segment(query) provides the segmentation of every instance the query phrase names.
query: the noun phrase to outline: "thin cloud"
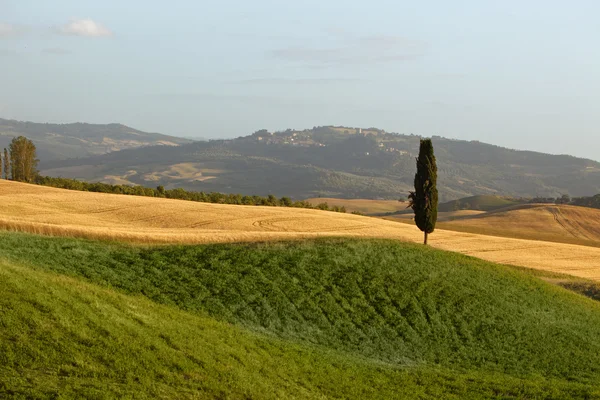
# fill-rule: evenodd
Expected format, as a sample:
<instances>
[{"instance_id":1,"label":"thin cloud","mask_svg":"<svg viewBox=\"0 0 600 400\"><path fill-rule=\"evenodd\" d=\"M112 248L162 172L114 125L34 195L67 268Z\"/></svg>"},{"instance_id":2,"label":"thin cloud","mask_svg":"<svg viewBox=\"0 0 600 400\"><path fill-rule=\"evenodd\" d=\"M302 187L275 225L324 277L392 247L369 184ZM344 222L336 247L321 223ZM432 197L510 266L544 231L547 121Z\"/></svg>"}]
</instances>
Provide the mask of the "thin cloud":
<instances>
[{"instance_id":1,"label":"thin cloud","mask_svg":"<svg viewBox=\"0 0 600 400\"><path fill-rule=\"evenodd\" d=\"M99 23L96 22L91 19L87 18L88 19L73 19L68 23L56 29L59 34L86 37L109 37L113 35L113 32Z\"/></svg>"}]
</instances>

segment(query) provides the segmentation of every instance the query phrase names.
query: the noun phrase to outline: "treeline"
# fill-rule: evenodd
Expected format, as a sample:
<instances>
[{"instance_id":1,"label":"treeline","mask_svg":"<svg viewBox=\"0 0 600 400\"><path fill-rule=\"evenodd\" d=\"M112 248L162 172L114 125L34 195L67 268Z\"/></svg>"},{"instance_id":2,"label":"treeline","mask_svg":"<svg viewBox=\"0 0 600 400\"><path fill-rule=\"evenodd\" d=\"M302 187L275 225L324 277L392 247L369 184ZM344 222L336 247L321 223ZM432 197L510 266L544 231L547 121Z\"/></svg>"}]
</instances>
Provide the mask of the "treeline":
<instances>
[{"instance_id":1,"label":"treeline","mask_svg":"<svg viewBox=\"0 0 600 400\"><path fill-rule=\"evenodd\" d=\"M554 198L550 197L546 198L540 197L531 199L528 203L561 204L579 206L592 208L596 208L600 209L600 194L596 194L598 195L583 197L576 197L572 198L568 195L563 195L560 197Z\"/></svg>"},{"instance_id":2,"label":"treeline","mask_svg":"<svg viewBox=\"0 0 600 400\"><path fill-rule=\"evenodd\" d=\"M573 205L581 206L600 209L600 194L596 194L598 195L588 197L584 197L574 198L570 204Z\"/></svg>"},{"instance_id":3,"label":"treeline","mask_svg":"<svg viewBox=\"0 0 600 400\"><path fill-rule=\"evenodd\" d=\"M73 190L117 194L164 198L184 200L208 203L282 207L291 207L324 210L345 213L345 206L330 206L325 202L315 206L305 201L294 201L288 197L277 198L273 195L264 196L252 196L237 194L227 194L215 192L205 193L206 192L187 191L181 188L167 190L162 186L151 188L140 186L114 185L103 183L92 183L63 178L45 177L40 176L37 169L38 160L36 154L36 148L32 141L22 136L13 139L9 147L0 154L0 178L23 182L36 183L40 185Z\"/></svg>"},{"instance_id":4,"label":"treeline","mask_svg":"<svg viewBox=\"0 0 600 400\"><path fill-rule=\"evenodd\" d=\"M140 186L118 185L114 185L103 183L93 183L81 181L73 179L49 177L37 177L36 183L41 185L64 189L93 192L153 197L184 200L208 203L242 205L285 207L290 207L322 210L346 213L346 208L343 206L330 206L326 202L314 205L306 201L293 201L290 197L285 197L278 198L273 195L264 196L233 194L227 194L216 192L187 191L181 188L171 189L166 189L162 186L152 188Z\"/></svg>"}]
</instances>

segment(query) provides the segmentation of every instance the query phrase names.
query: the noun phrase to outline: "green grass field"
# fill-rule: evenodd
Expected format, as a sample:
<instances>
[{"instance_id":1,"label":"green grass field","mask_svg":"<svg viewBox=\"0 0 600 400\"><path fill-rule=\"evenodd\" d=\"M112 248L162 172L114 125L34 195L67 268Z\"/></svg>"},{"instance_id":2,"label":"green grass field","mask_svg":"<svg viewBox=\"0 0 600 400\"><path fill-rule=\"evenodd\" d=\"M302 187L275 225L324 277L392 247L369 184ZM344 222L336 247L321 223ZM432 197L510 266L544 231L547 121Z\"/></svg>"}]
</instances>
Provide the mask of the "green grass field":
<instances>
[{"instance_id":1,"label":"green grass field","mask_svg":"<svg viewBox=\"0 0 600 400\"><path fill-rule=\"evenodd\" d=\"M0 398L433 398L600 398L600 303L540 280L537 273L491 264L464 256L392 241L330 239L288 243L147 247L0 232Z\"/></svg>"}]
</instances>

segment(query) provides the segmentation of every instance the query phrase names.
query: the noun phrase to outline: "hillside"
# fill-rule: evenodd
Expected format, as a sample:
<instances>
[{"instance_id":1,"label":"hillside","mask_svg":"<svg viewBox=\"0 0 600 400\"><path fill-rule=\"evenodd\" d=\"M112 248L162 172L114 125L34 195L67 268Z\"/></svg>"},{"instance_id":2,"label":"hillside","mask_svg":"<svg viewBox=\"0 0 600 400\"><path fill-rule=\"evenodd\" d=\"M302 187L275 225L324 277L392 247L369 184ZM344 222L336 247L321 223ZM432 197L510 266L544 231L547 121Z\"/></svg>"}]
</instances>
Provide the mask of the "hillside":
<instances>
[{"instance_id":1,"label":"hillside","mask_svg":"<svg viewBox=\"0 0 600 400\"><path fill-rule=\"evenodd\" d=\"M473 196L439 204L438 210L441 212L447 212L463 210L488 211L498 210L499 209L524 203L524 201L498 196L480 195L478 196Z\"/></svg>"},{"instance_id":2,"label":"hillside","mask_svg":"<svg viewBox=\"0 0 600 400\"><path fill-rule=\"evenodd\" d=\"M5 324L0 324L0 395L4 398L253 398L260 399L293 398L470 399L485 398L598 398L600 375L600 306L596 302L544 282L525 272L427 248L390 241L324 240L297 243L146 247L0 232L0 306Z\"/></svg>"},{"instance_id":3,"label":"hillside","mask_svg":"<svg viewBox=\"0 0 600 400\"><path fill-rule=\"evenodd\" d=\"M316 210L279 207L244 206L200 203L179 200L71 191L0 180L0 229L12 230L51 235L127 241L138 243L211 243L269 241L323 237L385 238L420 243L423 235L413 224L405 224L374 218ZM431 245L441 249L459 252L491 261L557 272L562 272L585 278L600 280L600 248L538 241L489 236L438 229L430 238Z\"/></svg>"},{"instance_id":4,"label":"hillside","mask_svg":"<svg viewBox=\"0 0 600 400\"><path fill-rule=\"evenodd\" d=\"M513 237L537 238L541 240L555 240L562 239L567 240L597 242L600 246L600 210L591 208L565 205L539 204L525 204L476 215L458 218L452 221L446 221L441 227L448 229L457 229L479 233L509 235L511 231Z\"/></svg>"},{"instance_id":5,"label":"hillside","mask_svg":"<svg viewBox=\"0 0 600 400\"><path fill-rule=\"evenodd\" d=\"M310 130L274 132L261 131L235 139L193 143L173 148L155 147L115 152L107 155L82 159L51 162L42 161L41 167L43 174L94 181L116 182L149 186L182 187L186 189L263 195L290 196L299 199L319 197L331 197L398 200L406 197L412 188L419 137L384 132L377 130L366 130L361 133L352 128L318 127ZM498 195L516 197L559 196L563 194L574 196L594 195L600 192L600 163L563 155L551 155L526 151L516 151L487 144L433 137L439 172L438 182L441 202L474 195Z\"/></svg>"},{"instance_id":6,"label":"hillside","mask_svg":"<svg viewBox=\"0 0 600 400\"><path fill-rule=\"evenodd\" d=\"M143 132L120 124L89 124L85 123L55 124L26 122L2 119L0 117L0 148L7 147L13 137L22 135L34 141L38 150L38 155L41 160L47 161L98 155L121 150L149 146L162 145L175 146L192 142L190 140L154 133Z\"/></svg>"},{"instance_id":7,"label":"hillside","mask_svg":"<svg viewBox=\"0 0 600 400\"><path fill-rule=\"evenodd\" d=\"M403 202L396 200L381 200L359 199L351 199L333 198L322 197L318 198L314 198L306 199L306 201L315 206L316 206L322 203L326 203L331 206L332 205L342 206L346 208L347 212L359 212L366 215L378 214L402 211L406 210L408 203L404 201Z\"/></svg>"},{"instance_id":8,"label":"hillside","mask_svg":"<svg viewBox=\"0 0 600 400\"><path fill-rule=\"evenodd\" d=\"M540 204L530 203L518 203L509 199L478 197L458 200L439 205L442 210L451 210L457 207L467 207L475 209L459 209L455 211L439 211L436 229L449 230L457 232L470 233L481 235L491 235L503 237L554 242L600 247L600 210L594 208L561 204L544 203ZM387 220L401 222L412 225L413 212L397 212L377 215ZM479 211L483 209L488 209L488 211Z\"/></svg>"},{"instance_id":9,"label":"hillside","mask_svg":"<svg viewBox=\"0 0 600 400\"><path fill-rule=\"evenodd\" d=\"M526 200L515 199L501 196L489 195L477 195L441 203L438 206L438 220L443 221L457 217L478 215L484 212L492 211L520 204L524 204ZM413 211L405 207L392 212L369 213L376 216L384 216L392 219L397 218L403 219L410 218L414 215ZM365 208L368 204L368 203L365 204Z\"/></svg>"}]
</instances>

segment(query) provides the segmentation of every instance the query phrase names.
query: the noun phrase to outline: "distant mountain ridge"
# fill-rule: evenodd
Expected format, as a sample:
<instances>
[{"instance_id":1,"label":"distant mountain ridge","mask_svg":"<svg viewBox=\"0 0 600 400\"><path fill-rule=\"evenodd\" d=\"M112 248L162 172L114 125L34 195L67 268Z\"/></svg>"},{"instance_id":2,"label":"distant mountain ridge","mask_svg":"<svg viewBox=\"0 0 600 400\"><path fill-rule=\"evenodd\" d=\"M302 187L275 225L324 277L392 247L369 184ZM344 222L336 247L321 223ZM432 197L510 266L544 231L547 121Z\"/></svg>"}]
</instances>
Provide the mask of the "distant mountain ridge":
<instances>
[{"instance_id":1,"label":"distant mountain ridge","mask_svg":"<svg viewBox=\"0 0 600 400\"><path fill-rule=\"evenodd\" d=\"M20 135L25 136L34 141L38 149L39 157L44 160L51 160L93 156L121 150L146 146L165 145L176 146L192 142L192 140L155 133L149 133L137 130L121 124L99 124L77 123L59 124L39 123L0 119L0 148L7 147L12 138Z\"/></svg>"},{"instance_id":2,"label":"distant mountain ridge","mask_svg":"<svg viewBox=\"0 0 600 400\"><path fill-rule=\"evenodd\" d=\"M299 131L290 129L280 132L261 131L234 139L189 143L177 147L157 146L114 152L104 155L73 160L53 161L42 160L41 166L43 174L118 184L142 185L153 187L160 185L170 188L180 187L190 190L264 195L291 196L297 199L320 197L387 199L405 198L412 188L420 136L389 133L375 128L365 129L327 126ZM438 163L440 200L445 201L476 195L494 195L518 197L557 197L563 194L574 196L589 196L600 192L600 162L563 155L551 155L529 151L517 151L475 141L455 140L434 136L433 140Z\"/></svg>"}]
</instances>

